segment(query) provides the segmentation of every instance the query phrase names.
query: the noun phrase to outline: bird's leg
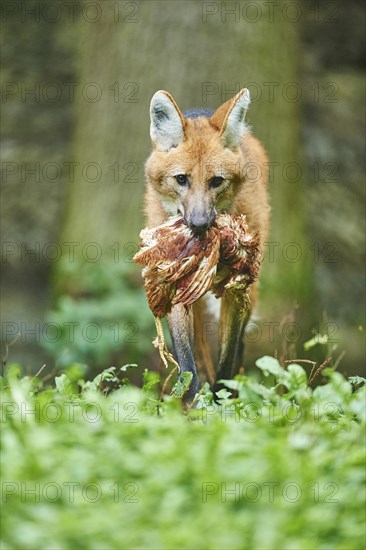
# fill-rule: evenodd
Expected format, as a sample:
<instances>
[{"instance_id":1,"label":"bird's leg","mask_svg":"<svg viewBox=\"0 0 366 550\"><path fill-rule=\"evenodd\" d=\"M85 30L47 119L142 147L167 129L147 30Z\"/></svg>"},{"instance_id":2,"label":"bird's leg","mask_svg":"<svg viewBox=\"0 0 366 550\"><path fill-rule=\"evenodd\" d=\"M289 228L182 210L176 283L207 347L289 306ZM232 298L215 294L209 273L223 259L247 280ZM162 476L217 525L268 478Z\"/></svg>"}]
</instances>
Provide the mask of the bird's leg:
<instances>
[{"instance_id":1,"label":"bird's leg","mask_svg":"<svg viewBox=\"0 0 366 550\"><path fill-rule=\"evenodd\" d=\"M157 331L157 336L153 343L156 348L158 348L161 359L165 367L168 368L168 361L178 368L178 372L180 372L180 368L178 363L176 361L173 356L169 351L166 345L165 341L163 328L161 318L157 317L154 317Z\"/></svg>"}]
</instances>

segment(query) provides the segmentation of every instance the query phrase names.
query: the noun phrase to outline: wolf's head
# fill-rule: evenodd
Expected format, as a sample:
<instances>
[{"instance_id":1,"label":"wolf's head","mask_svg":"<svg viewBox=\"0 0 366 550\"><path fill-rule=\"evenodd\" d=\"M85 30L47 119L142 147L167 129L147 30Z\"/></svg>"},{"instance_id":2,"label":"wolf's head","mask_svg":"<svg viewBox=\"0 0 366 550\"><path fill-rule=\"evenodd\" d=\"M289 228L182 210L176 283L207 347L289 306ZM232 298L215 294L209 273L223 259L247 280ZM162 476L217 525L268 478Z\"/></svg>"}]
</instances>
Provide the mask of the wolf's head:
<instances>
[{"instance_id":1,"label":"wolf's head","mask_svg":"<svg viewBox=\"0 0 366 550\"><path fill-rule=\"evenodd\" d=\"M180 212L186 223L197 233L205 231L215 219L216 212L229 207L243 178L243 155L240 146L243 135L249 130L244 121L246 111L250 102L248 89L243 89L235 97L224 103L212 114L196 111L183 115L173 98L167 91L157 91L151 101L150 113L151 119L150 133L153 145L153 151L146 164L146 177L157 193L162 205L167 214L174 215Z\"/></svg>"}]
</instances>

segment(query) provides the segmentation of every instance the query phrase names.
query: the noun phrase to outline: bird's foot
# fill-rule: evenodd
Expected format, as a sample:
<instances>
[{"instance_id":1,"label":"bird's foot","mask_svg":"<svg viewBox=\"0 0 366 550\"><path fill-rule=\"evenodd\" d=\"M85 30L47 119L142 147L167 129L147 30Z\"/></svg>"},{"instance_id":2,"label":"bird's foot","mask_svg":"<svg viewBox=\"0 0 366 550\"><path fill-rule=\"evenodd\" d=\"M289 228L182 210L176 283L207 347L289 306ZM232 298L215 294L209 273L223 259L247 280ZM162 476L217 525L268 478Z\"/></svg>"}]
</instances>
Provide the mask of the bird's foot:
<instances>
[{"instance_id":1,"label":"bird's foot","mask_svg":"<svg viewBox=\"0 0 366 550\"><path fill-rule=\"evenodd\" d=\"M162 323L161 319L155 316L155 323L157 331L157 335L153 342L154 347L158 349L161 359L165 367L168 368L170 362L172 364L178 369L178 374L180 371L179 365L170 352L167 347L165 341Z\"/></svg>"}]
</instances>

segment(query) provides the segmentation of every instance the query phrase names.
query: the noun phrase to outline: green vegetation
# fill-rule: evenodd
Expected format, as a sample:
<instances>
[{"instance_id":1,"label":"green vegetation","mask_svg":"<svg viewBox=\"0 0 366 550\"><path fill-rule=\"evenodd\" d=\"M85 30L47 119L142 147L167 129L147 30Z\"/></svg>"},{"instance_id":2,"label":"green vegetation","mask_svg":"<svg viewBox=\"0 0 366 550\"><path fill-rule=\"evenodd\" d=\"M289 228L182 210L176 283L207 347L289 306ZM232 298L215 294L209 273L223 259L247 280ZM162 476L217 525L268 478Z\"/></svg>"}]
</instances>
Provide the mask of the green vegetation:
<instances>
[{"instance_id":1,"label":"green vegetation","mask_svg":"<svg viewBox=\"0 0 366 550\"><path fill-rule=\"evenodd\" d=\"M73 364L55 379L55 387L46 386L39 377L24 377L18 365L10 365L2 382L2 428L3 548L42 549L119 549L123 548L186 549L363 549L364 454L365 394L364 378L355 377L348 379L333 369L322 370L326 383L313 389L308 384L308 375L302 366L291 363L285 371L275 358L263 357L257 361L258 369L253 377L240 376L226 382L215 403L208 387L204 386L194 408L183 412L180 398L165 396L161 403L158 374L145 371L143 389L128 384L129 366L119 369L110 368L91 382L84 382L84 366Z\"/></svg>"},{"instance_id":2,"label":"green vegetation","mask_svg":"<svg viewBox=\"0 0 366 550\"><path fill-rule=\"evenodd\" d=\"M78 260L72 263L64 262L63 267L65 278L66 291L60 294L52 310L48 312L46 320L48 329L46 336L42 341L43 346L56 360L58 366L64 367L76 361L87 363L90 369L100 372L106 363L125 361L139 361L151 351L151 341L154 334L154 327L141 283L141 271L132 264L132 258L128 257L125 261L117 262L110 258L102 263L90 264Z\"/></svg>"}]
</instances>

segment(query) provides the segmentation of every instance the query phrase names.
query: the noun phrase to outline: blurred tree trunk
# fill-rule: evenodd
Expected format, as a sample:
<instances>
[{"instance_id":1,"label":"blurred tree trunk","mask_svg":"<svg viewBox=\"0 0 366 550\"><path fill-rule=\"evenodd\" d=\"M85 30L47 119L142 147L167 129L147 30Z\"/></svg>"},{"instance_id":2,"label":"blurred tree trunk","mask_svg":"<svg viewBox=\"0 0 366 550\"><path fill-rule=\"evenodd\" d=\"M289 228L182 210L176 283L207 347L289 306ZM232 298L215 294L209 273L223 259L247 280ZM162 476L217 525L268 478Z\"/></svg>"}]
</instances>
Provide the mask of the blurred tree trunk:
<instances>
[{"instance_id":1,"label":"blurred tree trunk","mask_svg":"<svg viewBox=\"0 0 366 550\"><path fill-rule=\"evenodd\" d=\"M77 93L77 116L73 151L75 160L84 171L84 175L70 184L68 200L61 241L96 242L105 250L118 240L121 245L138 240L138 231L142 226L143 164L149 152L149 100L157 89L166 89L172 94L182 109L198 106L215 108L245 85L250 88L253 100L247 119L255 135L262 140L268 152L271 165L272 226L269 239L272 244L268 249L271 253L263 272L262 296L283 309L296 300L305 301L311 291L310 260L307 251L304 196L302 182L296 175L300 170L299 148L300 100L293 100L300 88L298 77L299 56L298 45L298 26L278 6L274 12L274 22L270 18L268 2L257 2L247 9L245 2L225 3L209 3L155 0L131 3L129 15L123 8L125 3L119 3L119 22L114 22L112 11L95 24L82 22L79 36L80 88L84 87L84 97ZM97 102L91 100L101 89L101 97ZM58 278L62 288L62 274L59 269ZM235 5L235 14L226 11Z\"/></svg>"}]
</instances>

